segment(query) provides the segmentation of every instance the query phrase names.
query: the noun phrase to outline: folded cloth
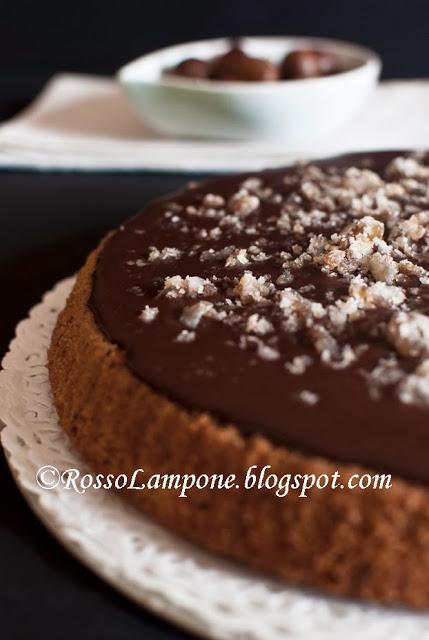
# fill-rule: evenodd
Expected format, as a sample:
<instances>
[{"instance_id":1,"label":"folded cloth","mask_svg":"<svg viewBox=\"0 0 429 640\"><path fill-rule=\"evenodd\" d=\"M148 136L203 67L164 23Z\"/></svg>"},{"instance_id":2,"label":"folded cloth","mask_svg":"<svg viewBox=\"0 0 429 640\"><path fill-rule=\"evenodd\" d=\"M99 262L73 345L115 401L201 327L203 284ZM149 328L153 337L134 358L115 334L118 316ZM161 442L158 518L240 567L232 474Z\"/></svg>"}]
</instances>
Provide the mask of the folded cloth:
<instances>
[{"instance_id":1,"label":"folded cloth","mask_svg":"<svg viewBox=\"0 0 429 640\"><path fill-rule=\"evenodd\" d=\"M0 167L25 167L43 170L111 171L126 170L190 172L222 172L259 169L287 164L299 159L367 149L400 149L429 147L429 80L390 81L381 83L363 112L345 129L329 139L318 140L314 145L290 148L282 141L277 143L188 140L163 137L149 128L129 103L114 79L71 74L62 74L53 77L36 100L21 114L0 126Z\"/></svg>"}]
</instances>

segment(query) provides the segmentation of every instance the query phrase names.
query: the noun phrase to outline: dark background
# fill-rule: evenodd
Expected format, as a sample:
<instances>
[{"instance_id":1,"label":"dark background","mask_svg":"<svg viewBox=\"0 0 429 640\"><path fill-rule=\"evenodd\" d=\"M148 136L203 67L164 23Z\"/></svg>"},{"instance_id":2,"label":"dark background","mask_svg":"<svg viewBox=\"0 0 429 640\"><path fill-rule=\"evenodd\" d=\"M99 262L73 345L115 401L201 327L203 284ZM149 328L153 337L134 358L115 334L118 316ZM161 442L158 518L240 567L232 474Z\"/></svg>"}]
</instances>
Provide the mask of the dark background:
<instances>
[{"instance_id":1,"label":"dark background","mask_svg":"<svg viewBox=\"0 0 429 640\"><path fill-rule=\"evenodd\" d=\"M0 0L0 119L10 116L29 101L52 74L59 70L111 74L124 63L149 50L182 41L227 35L260 34L319 35L355 40L376 49L384 59L384 78L429 76L429 3L425 0L246 0L218 0L211 2L188 0L114 0L84 1L18 0L6 2ZM6 350L17 322L55 281L74 272L101 235L154 197L178 187L184 180L184 176L144 174L78 174L0 171L0 281L2 289L0 308L0 357ZM139 638L161 640L181 639L190 637L134 606L105 585L66 553L30 512L12 481L4 457L0 454L0 638L4 640L44 637L65 640L131 640Z\"/></svg>"},{"instance_id":2,"label":"dark background","mask_svg":"<svg viewBox=\"0 0 429 640\"><path fill-rule=\"evenodd\" d=\"M79 71L111 74L122 64L147 51L187 40L228 35L318 35L354 40L376 49L384 57L384 77L413 77L429 75L429 2L425 0L153 0L77 0L73 2L66 0L3 0L0 4L0 91L20 101L36 90L55 71Z\"/></svg>"}]
</instances>

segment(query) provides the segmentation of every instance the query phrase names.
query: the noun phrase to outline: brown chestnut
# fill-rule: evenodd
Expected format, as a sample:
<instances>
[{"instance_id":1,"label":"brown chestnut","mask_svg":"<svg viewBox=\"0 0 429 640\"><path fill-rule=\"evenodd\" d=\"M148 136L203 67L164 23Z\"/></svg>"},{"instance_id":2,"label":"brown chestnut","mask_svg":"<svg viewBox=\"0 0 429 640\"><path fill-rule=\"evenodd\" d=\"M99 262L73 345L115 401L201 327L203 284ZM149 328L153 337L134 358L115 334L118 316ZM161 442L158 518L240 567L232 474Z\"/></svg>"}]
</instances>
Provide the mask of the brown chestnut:
<instances>
[{"instance_id":1,"label":"brown chestnut","mask_svg":"<svg viewBox=\"0 0 429 640\"><path fill-rule=\"evenodd\" d=\"M209 66L207 62L196 58L190 58L182 61L175 67L169 71L169 73L186 77L191 78L199 79L203 79L208 77L208 72Z\"/></svg>"},{"instance_id":2,"label":"brown chestnut","mask_svg":"<svg viewBox=\"0 0 429 640\"><path fill-rule=\"evenodd\" d=\"M297 50L287 54L280 66L280 74L282 79L302 79L322 76L331 74L339 71L338 61L335 55L325 52L310 50Z\"/></svg>"},{"instance_id":3,"label":"brown chestnut","mask_svg":"<svg viewBox=\"0 0 429 640\"><path fill-rule=\"evenodd\" d=\"M239 48L235 48L213 61L210 72L210 78L215 80L230 81L247 81L251 82L264 81L273 81L278 79L278 71L275 65L269 61L264 59L254 58L247 55Z\"/></svg>"}]
</instances>

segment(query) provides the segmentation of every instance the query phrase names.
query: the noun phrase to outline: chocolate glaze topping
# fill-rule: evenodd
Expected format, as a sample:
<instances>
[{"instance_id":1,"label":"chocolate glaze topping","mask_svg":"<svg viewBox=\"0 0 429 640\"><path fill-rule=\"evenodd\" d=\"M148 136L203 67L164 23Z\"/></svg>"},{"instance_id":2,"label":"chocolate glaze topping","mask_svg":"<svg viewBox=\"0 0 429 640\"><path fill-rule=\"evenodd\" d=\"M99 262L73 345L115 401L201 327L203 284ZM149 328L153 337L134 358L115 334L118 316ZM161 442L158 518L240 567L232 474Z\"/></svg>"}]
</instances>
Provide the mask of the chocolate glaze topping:
<instances>
[{"instance_id":1,"label":"chocolate glaze topping","mask_svg":"<svg viewBox=\"0 0 429 640\"><path fill-rule=\"evenodd\" d=\"M190 409L208 411L223 423L235 423L245 434L258 433L307 454L323 455L338 461L363 464L416 481L429 483L429 171L427 157L397 152L350 155L304 166L213 180L149 205L143 212L120 228L104 245L98 261L90 305L103 332L124 350L129 368L145 382Z\"/></svg>"}]
</instances>

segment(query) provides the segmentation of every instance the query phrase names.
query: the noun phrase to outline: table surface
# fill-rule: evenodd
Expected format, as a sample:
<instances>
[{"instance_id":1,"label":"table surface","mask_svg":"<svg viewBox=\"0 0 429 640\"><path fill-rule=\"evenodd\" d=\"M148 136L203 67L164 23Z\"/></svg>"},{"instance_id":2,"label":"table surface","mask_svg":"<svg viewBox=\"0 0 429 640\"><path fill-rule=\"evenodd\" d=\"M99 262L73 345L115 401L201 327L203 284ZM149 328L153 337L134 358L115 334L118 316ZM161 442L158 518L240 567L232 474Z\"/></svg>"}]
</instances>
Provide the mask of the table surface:
<instances>
[{"instance_id":1,"label":"table surface","mask_svg":"<svg viewBox=\"0 0 429 640\"><path fill-rule=\"evenodd\" d=\"M145 174L88 174L48 173L0 171L0 280L3 285L0 316L0 354L5 353L17 323L56 281L75 272L89 251L103 234L134 213L151 199L178 188L193 176ZM12 480L2 451L0 457L0 502L2 506L0 518L0 637L6 639L40 637L83 640L96 638L130 640L135 638L184 639L190 636L135 606L84 568L61 547L31 512Z\"/></svg>"}]
</instances>

